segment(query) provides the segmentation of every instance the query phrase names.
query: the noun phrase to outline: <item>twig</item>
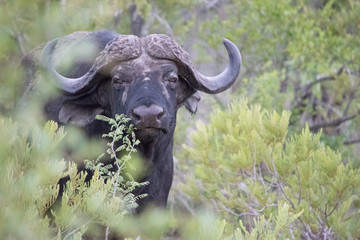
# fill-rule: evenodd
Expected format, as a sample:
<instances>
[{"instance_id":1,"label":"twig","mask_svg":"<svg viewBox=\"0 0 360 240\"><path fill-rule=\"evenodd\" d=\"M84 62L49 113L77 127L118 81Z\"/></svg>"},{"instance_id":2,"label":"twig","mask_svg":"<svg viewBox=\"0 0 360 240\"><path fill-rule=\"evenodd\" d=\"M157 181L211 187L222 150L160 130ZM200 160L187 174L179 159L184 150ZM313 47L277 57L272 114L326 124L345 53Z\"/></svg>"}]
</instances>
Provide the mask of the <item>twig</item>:
<instances>
[{"instance_id":1,"label":"twig","mask_svg":"<svg viewBox=\"0 0 360 240\"><path fill-rule=\"evenodd\" d=\"M191 215L191 216L195 216L196 213L195 212L186 201L186 200L181 197L181 195L176 195L175 198L181 202L186 209Z\"/></svg>"},{"instance_id":2,"label":"twig","mask_svg":"<svg viewBox=\"0 0 360 240\"><path fill-rule=\"evenodd\" d=\"M117 140L117 134L114 134L111 144L111 150L113 157L114 155L115 164L117 167L116 178L114 185L114 189L112 193L114 198L116 196L117 188L117 187L119 183L120 174L123 167L126 162L127 161L123 161L121 165L119 165L119 160L117 156L117 153L115 148L115 144ZM133 144L132 144L128 154L127 157L130 157L130 155L133 151L134 147L135 147L136 143L135 139L133 139ZM110 232L110 230L109 226L106 227L105 236L105 240L108 240ZM121 124L123 124L122 122L118 122L116 126L116 129L119 129Z\"/></svg>"},{"instance_id":3,"label":"twig","mask_svg":"<svg viewBox=\"0 0 360 240\"><path fill-rule=\"evenodd\" d=\"M246 206L252 211L250 212L237 213L230 209L224 206L226 205L222 204L222 208L226 211L236 216L240 217L249 215L254 216L260 216L260 213L264 211L267 207L275 207L279 206L277 204L273 204L267 205L262 208L259 210L255 209L252 207L248 205Z\"/></svg>"},{"instance_id":4,"label":"twig","mask_svg":"<svg viewBox=\"0 0 360 240\"><path fill-rule=\"evenodd\" d=\"M349 116L344 116L334 120L330 121L326 121L315 124L309 127L311 131L315 131L321 128L326 127L333 126L337 126L343 123L356 117L360 114L360 110L357 111L357 112Z\"/></svg>"},{"instance_id":5,"label":"twig","mask_svg":"<svg viewBox=\"0 0 360 240\"><path fill-rule=\"evenodd\" d=\"M253 167L253 179L255 182L257 177L256 174L257 176L256 171L256 151L254 151L254 157L253 155L254 160Z\"/></svg>"},{"instance_id":6,"label":"twig","mask_svg":"<svg viewBox=\"0 0 360 240\"><path fill-rule=\"evenodd\" d=\"M63 240L65 240L72 235L78 231L84 226L91 222L94 218L91 218L90 220L83 224L78 227L72 231L67 234L64 238Z\"/></svg>"},{"instance_id":7,"label":"twig","mask_svg":"<svg viewBox=\"0 0 360 240\"><path fill-rule=\"evenodd\" d=\"M293 203L286 194L283 187L282 182L280 179L279 175L276 169L276 167L274 161L272 157L272 152L270 156L274 171L275 176L278 181L278 186L279 184L280 189L284 196L286 200L290 203L291 207L295 210L296 209L294 204Z\"/></svg>"},{"instance_id":8,"label":"twig","mask_svg":"<svg viewBox=\"0 0 360 240\"><path fill-rule=\"evenodd\" d=\"M259 165L258 163L259 173L259 179L261 180L259 180L262 185L265 186L265 184L262 173L261 162Z\"/></svg>"},{"instance_id":9,"label":"twig","mask_svg":"<svg viewBox=\"0 0 360 240\"><path fill-rule=\"evenodd\" d=\"M301 189L300 174L297 166L296 169L296 170L298 177L299 192L298 203L298 205L300 205L302 192L301 193Z\"/></svg>"},{"instance_id":10,"label":"twig","mask_svg":"<svg viewBox=\"0 0 360 240\"><path fill-rule=\"evenodd\" d=\"M296 239L295 238L292 228L292 227L289 227L289 231L292 239Z\"/></svg>"},{"instance_id":11,"label":"twig","mask_svg":"<svg viewBox=\"0 0 360 240\"><path fill-rule=\"evenodd\" d=\"M21 52L24 56L26 53L25 46L24 48L23 38L22 34L16 34L16 39L19 45L19 47L21 51Z\"/></svg>"},{"instance_id":12,"label":"twig","mask_svg":"<svg viewBox=\"0 0 360 240\"><path fill-rule=\"evenodd\" d=\"M324 108L329 110L335 113L336 115L341 116L346 115L344 114L339 110L330 104L328 104L322 101L317 99L316 97L314 100L314 102L320 105Z\"/></svg>"},{"instance_id":13,"label":"twig","mask_svg":"<svg viewBox=\"0 0 360 240\"><path fill-rule=\"evenodd\" d=\"M360 85L360 83L357 83L356 86L352 86L352 90L353 89L350 93L349 96L349 100L346 106L344 113L344 115L347 115L350 108L351 104L355 98L356 96L356 94L355 94L357 91Z\"/></svg>"},{"instance_id":14,"label":"twig","mask_svg":"<svg viewBox=\"0 0 360 240\"><path fill-rule=\"evenodd\" d=\"M145 36L149 34L149 30L150 26L154 23L155 18L153 12L154 14L154 10L155 6L153 5L152 4L151 12L148 19L146 21L143 27L142 31L142 35Z\"/></svg>"},{"instance_id":15,"label":"twig","mask_svg":"<svg viewBox=\"0 0 360 240\"><path fill-rule=\"evenodd\" d=\"M296 101L292 109L298 108L299 107L303 105L301 104L305 99L309 97L309 95L311 96L309 92L312 87L317 84L327 81L331 81L336 80L336 77L334 75L324 74L321 74L317 75L315 80L306 84L303 86L299 88L300 93L299 95L301 96L295 96ZM344 68L344 66L342 66L336 71L336 75L340 75L342 72Z\"/></svg>"},{"instance_id":16,"label":"twig","mask_svg":"<svg viewBox=\"0 0 360 240\"><path fill-rule=\"evenodd\" d=\"M129 8L130 14L130 25L132 34L137 36L140 37L141 37L142 33L142 29L145 22L144 18L138 14L136 4L134 3L132 3Z\"/></svg>"},{"instance_id":17,"label":"twig","mask_svg":"<svg viewBox=\"0 0 360 240\"><path fill-rule=\"evenodd\" d=\"M169 37L174 37L174 34L172 29L169 23L157 13L154 13L155 18L163 25L165 26L166 31L167 35L171 36Z\"/></svg>"},{"instance_id":18,"label":"twig","mask_svg":"<svg viewBox=\"0 0 360 240\"><path fill-rule=\"evenodd\" d=\"M105 235L105 240L108 240L109 238L110 233L110 229L108 225L106 228Z\"/></svg>"},{"instance_id":19,"label":"twig","mask_svg":"<svg viewBox=\"0 0 360 240\"><path fill-rule=\"evenodd\" d=\"M327 218L328 217L337 209L338 205L338 203L336 203L334 207L330 213L329 214L325 213L325 217Z\"/></svg>"},{"instance_id":20,"label":"twig","mask_svg":"<svg viewBox=\"0 0 360 240\"><path fill-rule=\"evenodd\" d=\"M346 71L349 77L351 85L355 84L354 83L351 71L348 66L347 68L346 66Z\"/></svg>"},{"instance_id":21,"label":"twig","mask_svg":"<svg viewBox=\"0 0 360 240\"><path fill-rule=\"evenodd\" d=\"M24 41L22 33L19 33L16 26L14 24L14 31L10 31L12 36L16 41L17 42L22 55L25 55L26 53L26 51L24 45Z\"/></svg>"},{"instance_id":22,"label":"twig","mask_svg":"<svg viewBox=\"0 0 360 240\"><path fill-rule=\"evenodd\" d=\"M315 81L311 82L307 84L303 87L304 91L306 92L313 86L320 83L327 81L331 81L337 79L332 75L322 74L318 74L320 75L317 75ZM337 71L337 75L339 75L342 71L343 67L341 68L339 68L341 69Z\"/></svg>"},{"instance_id":23,"label":"twig","mask_svg":"<svg viewBox=\"0 0 360 240\"><path fill-rule=\"evenodd\" d=\"M346 140L344 141L344 145L349 145L353 144L360 143L360 138L354 138L356 139Z\"/></svg>"},{"instance_id":24,"label":"twig","mask_svg":"<svg viewBox=\"0 0 360 240\"><path fill-rule=\"evenodd\" d=\"M312 233L311 229L309 225L304 223L304 225L307 231L305 233L305 237L306 235L307 239L311 240L314 239L318 239L318 236L316 234Z\"/></svg>"}]
</instances>

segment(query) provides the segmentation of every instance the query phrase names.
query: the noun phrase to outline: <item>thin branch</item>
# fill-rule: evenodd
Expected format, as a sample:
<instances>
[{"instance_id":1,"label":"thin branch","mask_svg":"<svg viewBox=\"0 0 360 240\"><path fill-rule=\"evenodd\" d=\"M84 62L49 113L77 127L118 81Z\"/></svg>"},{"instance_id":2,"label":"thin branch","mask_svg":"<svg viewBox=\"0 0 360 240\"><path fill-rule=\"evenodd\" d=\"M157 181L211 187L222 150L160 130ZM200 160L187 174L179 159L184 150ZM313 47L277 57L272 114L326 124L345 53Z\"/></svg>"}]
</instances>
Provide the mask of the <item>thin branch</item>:
<instances>
[{"instance_id":1,"label":"thin branch","mask_svg":"<svg viewBox=\"0 0 360 240\"><path fill-rule=\"evenodd\" d=\"M151 13L149 15L148 19L146 20L142 30L142 35L145 36L149 34L149 30L150 26L152 26L155 20L154 14L155 10L155 6L153 5L151 9Z\"/></svg>"},{"instance_id":2,"label":"thin branch","mask_svg":"<svg viewBox=\"0 0 360 240\"><path fill-rule=\"evenodd\" d=\"M323 74L316 76L316 80L307 84L303 87L304 91L306 92L313 86L320 83L327 81L331 81L337 79L334 76L330 75L321 75Z\"/></svg>"},{"instance_id":3,"label":"thin branch","mask_svg":"<svg viewBox=\"0 0 360 240\"><path fill-rule=\"evenodd\" d=\"M263 178L262 171L261 162L259 165L258 163L259 173L259 179L261 180L259 180L262 185L265 186L265 182Z\"/></svg>"},{"instance_id":4,"label":"thin branch","mask_svg":"<svg viewBox=\"0 0 360 240\"><path fill-rule=\"evenodd\" d=\"M121 9L117 10L116 10L113 15L114 28L115 27L117 27L119 25L121 18L123 15L123 10Z\"/></svg>"},{"instance_id":5,"label":"thin branch","mask_svg":"<svg viewBox=\"0 0 360 240\"><path fill-rule=\"evenodd\" d=\"M301 199L302 194L301 187L300 174L297 166L296 169L296 170L298 177L299 192L298 203L299 206L301 202Z\"/></svg>"},{"instance_id":6,"label":"thin branch","mask_svg":"<svg viewBox=\"0 0 360 240\"><path fill-rule=\"evenodd\" d=\"M18 43L20 50L22 54L23 55L27 54L26 53L26 50L25 50L23 38L22 34L16 34L16 39Z\"/></svg>"},{"instance_id":7,"label":"thin branch","mask_svg":"<svg viewBox=\"0 0 360 240\"><path fill-rule=\"evenodd\" d=\"M344 145L348 145L360 143L360 138L356 138L354 139L346 140L344 141Z\"/></svg>"},{"instance_id":8,"label":"thin branch","mask_svg":"<svg viewBox=\"0 0 360 240\"><path fill-rule=\"evenodd\" d=\"M117 140L118 135L114 133L114 135L111 144L111 150L112 154L114 157L116 167L118 168L116 174L115 182L113 186L114 186L114 189L112 193L114 198L116 195L116 193L118 188L120 176L121 171L126 162L127 161L123 161L121 165L119 164L119 160L117 156L117 153L115 148L115 144ZM129 150L127 158L128 156L129 158L134 149L136 144L136 140L134 138L133 140L133 144L131 145L131 149ZM110 227L108 226L107 225L105 232L105 240L108 240L109 238L110 231ZM121 121L117 123L116 128L117 129L121 128L119 127L123 124Z\"/></svg>"},{"instance_id":9,"label":"thin branch","mask_svg":"<svg viewBox=\"0 0 360 240\"><path fill-rule=\"evenodd\" d=\"M320 105L324 108L333 112L337 114L335 115L341 116L346 115L344 114L339 110L330 104L328 104L322 101L317 99L316 97L314 100L314 102Z\"/></svg>"},{"instance_id":10,"label":"thin branch","mask_svg":"<svg viewBox=\"0 0 360 240\"><path fill-rule=\"evenodd\" d=\"M305 236L308 237L306 238L310 240L314 239L318 239L318 236L312 232L310 227L309 225L304 223L304 225L306 229Z\"/></svg>"},{"instance_id":11,"label":"thin branch","mask_svg":"<svg viewBox=\"0 0 360 240\"><path fill-rule=\"evenodd\" d=\"M350 108L351 104L356 97L356 93L360 85L360 82L355 85L357 86L352 86L352 90L353 89L350 93L349 96L349 100L346 106L344 113L344 115L347 115Z\"/></svg>"},{"instance_id":12,"label":"thin branch","mask_svg":"<svg viewBox=\"0 0 360 240\"><path fill-rule=\"evenodd\" d=\"M17 27L15 26L12 28L15 30L11 31L10 31L13 38L15 39L18 44L21 54L24 55L26 54L26 49L25 51L24 43L23 34L18 32Z\"/></svg>"},{"instance_id":13,"label":"thin branch","mask_svg":"<svg viewBox=\"0 0 360 240\"><path fill-rule=\"evenodd\" d=\"M174 37L174 34L172 29L170 25L166 20L167 19L162 18L158 13L154 13L155 18L163 25L165 26L166 31L167 35L171 36L169 37Z\"/></svg>"},{"instance_id":14,"label":"thin branch","mask_svg":"<svg viewBox=\"0 0 360 240\"><path fill-rule=\"evenodd\" d=\"M311 131L315 131L319 129L324 127L337 126L343 123L356 117L360 114L360 110L357 111L357 112L349 116L344 116L334 120L321 122L313 125L309 127Z\"/></svg>"},{"instance_id":15,"label":"thin branch","mask_svg":"<svg viewBox=\"0 0 360 240\"><path fill-rule=\"evenodd\" d=\"M285 68L285 77L283 81L281 81L280 86L280 93L285 93L287 90L290 79L289 76L289 68L287 65Z\"/></svg>"},{"instance_id":16,"label":"thin branch","mask_svg":"<svg viewBox=\"0 0 360 240\"><path fill-rule=\"evenodd\" d=\"M175 198L181 202L185 208L191 215L191 216L195 216L196 213L195 212L190 206L186 200L181 197L181 195L176 195Z\"/></svg>"},{"instance_id":17,"label":"thin branch","mask_svg":"<svg viewBox=\"0 0 360 240\"><path fill-rule=\"evenodd\" d=\"M336 80L336 77L334 75L326 74L319 74L318 76L317 74L315 81L311 82L307 84L302 88L306 91L307 91L313 86L316 84L323 83L321 82ZM344 68L344 66L341 66L336 72L336 76L340 75L342 72Z\"/></svg>"},{"instance_id":18,"label":"thin branch","mask_svg":"<svg viewBox=\"0 0 360 240\"><path fill-rule=\"evenodd\" d=\"M353 85L354 84L353 77L352 78L353 74L351 73L351 69L350 71L349 67L346 67L346 71L349 77L351 85Z\"/></svg>"},{"instance_id":19,"label":"thin branch","mask_svg":"<svg viewBox=\"0 0 360 240\"><path fill-rule=\"evenodd\" d=\"M255 182L257 177L256 174L257 176L256 171L257 173L256 168L256 151L254 151L254 157L253 155L254 160L253 167L253 179Z\"/></svg>"},{"instance_id":20,"label":"thin branch","mask_svg":"<svg viewBox=\"0 0 360 240\"><path fill-rule=\"evenodd\" d=\"M272 153L271 152L271 156L270 156L273 167L274 173L275 176L278 181L278 186L279 184L280 189L283 194L285 198L289 203L294 210L296 209L294 204L293 203L286 194L283 187L282 182L280 179L279 175L276 169L276 167L274 161L272 157Z\"/></svg>"},{"instance_id":21,"label":"thin branch","mask_svg":"<svg viewBox=\"0 0 360 240\"><path fill-rule=\"evenodd\" d=\"M105 240L108 240L109 238L110 233L110 229L109 226L107 226L105 232Z\"/></svg>"},{"instance_id":22,"label":"thin branch","mask_svg":"<svg viewBox=\"0 0 360 240\"><path fill-rule=\"evenodd\" d=\"M292 239L295 239L295 237L293 232L292 227L290 227L288 228Z\"/></svg>"},{"instance_id":23,"label":"thin branch","mask_svg":"<svg viewBox=\"0 0 360 240\"><path fill-rule=\"evenodd\" d=\"M91 218L91 219L78 227L72 231L68 233L67 234L64 238L64 240L65 240L78 231L84 226L85 226L91 222L94 218Z\"/></svg>"},{"instance_id":24,"label":"thin branch","mask_svg":"<svg viewBox=\"0 0 360 240\"><path fill-rule=\"evenodd\" d=\"M132 34L137 36L140 37L141 37L143 25L144 25L145 21L142 16L141 16L138 14L136 4L132 3L129 8L130 14L130 25Z\"/></svg>"},{"instance_id":25,"label":"thin branch","mask_svg":"<svg viewBox=\"0 0 360 240\"><path fill-rule=\"evenodd\" d=\"M260 216L260 213L264 211L267 207L275 207L279 206L277 204L273 204L267 205L262 208L259 210L253 208L247 205L247 207L252 211L250 212L237 213L230 209L224 206L226 205L222 204L221 204L223 209L228 212L236 216L240 217L249 215L252 216Z\"/></svg>"},{"instance_id":26,"label":"thin branch","mask_svg":"<svg viewBox=\"0 0 360 240\"><path fill-rule=\"evenodd\" d=\"M336 203L334 207L330 213L329 214L325 213L325 218L329 217L337 208L338 207L338 203Z\"/></svg>"},{"instance_id":27,"label":"thin branch","mask_svg":"<svg viewBox=\"0 0 360 240\"><path fill-rule=\"evenodd\" d=\"M312 81L299 88L300 94L297 96L295 96L295 103L292 109L298 108L298 107L302 106L302 102L311 95L310 92L311 94L310 90L314 85L322 83L326 81L331 81L336 80L336 76L340 75L342 72L344 68L344 66L343 66L336 71L336 75L334 77L334 74L321 74L317 75L315 81Z\"/></svg>"}]
</instances>

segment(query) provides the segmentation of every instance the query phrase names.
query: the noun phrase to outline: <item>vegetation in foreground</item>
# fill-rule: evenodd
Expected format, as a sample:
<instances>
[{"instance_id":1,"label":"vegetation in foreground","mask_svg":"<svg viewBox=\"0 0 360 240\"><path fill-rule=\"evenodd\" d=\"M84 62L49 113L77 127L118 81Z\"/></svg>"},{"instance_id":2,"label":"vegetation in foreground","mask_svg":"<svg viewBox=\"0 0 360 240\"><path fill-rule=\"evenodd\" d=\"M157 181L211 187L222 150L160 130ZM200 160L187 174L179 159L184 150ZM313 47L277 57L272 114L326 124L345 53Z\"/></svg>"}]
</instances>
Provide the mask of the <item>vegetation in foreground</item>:
<instances>
[{"instance_id":1,"label":"vegetation in foreground","mask_svg":"<svg viewBox=\"0 0 360 240\"><path fill-rule=\"evenodd\" d=\"M307 126L300 134L288 135L289 112L271 113L257 105L251 106L244 99L233 103L227 110L219 110L212 114L210 123L206 124L199 122L193 136L193 146L184 146L184 157L188 159L182 170L188 173L181 186L177 186L178 198L185 198L193 211L193 216L177 210L173 211L148 212L136 218L131 214L136 207L137 196L132 195L131 190L146 183L139 183L125 170L131 166L131 157L137 142L132 131L125 127L126 118L119 116L114 119L98 117L112 124L112 131L103 137L109 138L107 156L114 159L117 169L102 164L99 160L87 161L88 168L94 171L89 183L85 182L86 172L79 172L76 163L68 163L61 159L61 146L67 137L63 128L58 128L56 123L48 121L43 128L28 129L19 122L1 121L1 189L2 215L0 233L5 238L25 239L30 236L35 239L81 239L84 235L91 236L102 234L106 240L110 233L142 239L155 239L167 236L174 237L175 233L182 239L260 239L339 238L355 239L360 237L357 221L360 216L359 200L360 174L350 161L344 163L340 153L334 151L320 141L321 133L312 134ZM57 205L59 179L68 175L70 179ZM123 144L115 149L115 142L120 140Z\"/></svg>"},{"instance_id":2,"label":"vegetation in foreground","mask_svg":"<svg viewBox=\"0 0 360 240\"><path fill-rule=\"evenodd\" d=\"M162 236L187 239L271 239L296 238L356 239L360 236L356 221L359 217L359 168L358 150L359 136L359 34L360 2L351 0L273 1L247 0L205 1L189 0L176 3L167 0L143 1L80 0L68 1L44 0L2 0L0 4L0 80L0 221L0 238L33 239L79 239L84 233L105 238L107 226L111 234L121 234L130 238L158 239ZM231 91L219 97L207 97L203 99L198 117L209 123L198 123L198 127L190 126L183 120L187 116L179 115L176 138L193 136L183 148L175 142L177 160L175 181L169 211L151 212L135 218L130 214L136 206L136 198L126 189L114 192L115 177L108 175L110 167L89 164L94 171L90 186L84 183L85 174L78 174L77 170L84 159L96 159L106 146L93 141L85 141L80 132L70 128L65 130L50 122L42 127L43 123L39 105L18 110L18 98L23 92L23 72L19 70L19 60L38 45L56 37L80 30L93 30L106 28L125 34L142 35L159 32L173 36L197 57L199 65L215 58L219 64L202 72L221 71L225 57L216 48L224 36L239 45L244 61L241 80ZM57 198L59 178L70 175L70 181L57 209L48 211ZM240 100L227 107L228 99L238 99L239 95L247 96L248 102ZM138 184L124 173L124 181L134 188ZM126 169L138 168L134 153L133 158L126 160L131 166ZM45 98L51 91L40 89ZM208 122L211 109L217 109ZM63 154L71 149L71 158ZM13 117L13 111L20 113Z\"/></svg>"}]
</instances>

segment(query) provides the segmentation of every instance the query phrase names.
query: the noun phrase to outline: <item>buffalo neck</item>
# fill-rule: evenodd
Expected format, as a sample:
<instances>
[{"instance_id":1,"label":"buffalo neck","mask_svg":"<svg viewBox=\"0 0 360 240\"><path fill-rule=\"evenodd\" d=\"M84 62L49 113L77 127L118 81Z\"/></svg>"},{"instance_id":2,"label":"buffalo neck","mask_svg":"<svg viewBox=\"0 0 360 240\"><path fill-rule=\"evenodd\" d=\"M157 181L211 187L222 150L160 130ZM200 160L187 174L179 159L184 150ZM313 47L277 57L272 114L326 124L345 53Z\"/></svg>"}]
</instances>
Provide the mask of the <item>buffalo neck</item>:
<instances>
[{"instance_id":1,"label":"buffalo neck","mask_svg":"<svg viewBox=\"0 0 360 240\"><path fill-rule=\"evenodd\" d=\"M162 163L164 159L163 158L166 154L170 152L172 156L173 142L173 135L169 133L160 137L154 141L148 142L142 142L140 139L140 143L137 148L137 149L144 159L145 161L150 162L153 164L162 164Z\"/></svg>"},{"instance_id":2,"label":"buffalo neck","mask_svg":"<svg viewBox=\"0 0 360 240\"><path fill-rule=\"evenodd\" d=\"M136 212L140 212L150 205L154 205L158 207L166 207L167 203L168 195L172 184L173 176L173 157L172 153L173 147L173 138L172 134L170 138L158 139L160 140L155 143L153 147L148 146L142 150L141 145L139 151L146 151L142 153L147 168L146 170L147 174L145 178L140 181L143 182L148 182L148 185L140 187L134 191L135 195L147 194L147 197L140 199L138 203L140 205Z\"/></svg>"}]
</instances>

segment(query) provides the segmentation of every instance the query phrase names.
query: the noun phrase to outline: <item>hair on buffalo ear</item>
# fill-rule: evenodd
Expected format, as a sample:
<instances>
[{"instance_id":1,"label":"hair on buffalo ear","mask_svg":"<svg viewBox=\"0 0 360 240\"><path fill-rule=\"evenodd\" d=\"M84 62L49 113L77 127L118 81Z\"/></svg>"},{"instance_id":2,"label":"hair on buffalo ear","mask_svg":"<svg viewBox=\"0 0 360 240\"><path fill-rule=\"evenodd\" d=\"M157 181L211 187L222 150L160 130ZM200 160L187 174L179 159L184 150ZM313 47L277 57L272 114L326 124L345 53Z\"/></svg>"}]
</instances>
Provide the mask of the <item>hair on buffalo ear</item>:
<instances>
[{"instance_id":1,"label":"hair on buffalo ear","mask_svg":"<svg viewBox=\"0 0 360 240\"><path fill-rule=\"evenodd\" d=\"M189 84L185 78L179 75L179 81L178 81L176 97L177 101L177 108L179 108L183 106L185 106L188 111L192 114L195 114L197 111L197 105L201 98L199 93L192 87Z\"/></svg>"},{"instance_id":2,"label":"hair on buffalo ear","mask_svg":"<svg viewBox=\"0 0 360 240\"><path fill-rule=\"evenodd\" d=\"M65 103L61 108L59 112L59 121L62 123L66 124L68 123L81 127L87 126L95 120L96 115L102 114L104 111L102 108L90 106L83 106L69 103Z\"/></svg>"},{"instance_id":3,"label":"hair on buffalo ear","mask_svg":"<svg viewBox=\"0 0 360 240\"><path fill-rule=\"evenodd\" d=\"M193 94L184 101L184 105L188 111L192 114L196 114L197 110L198 103L201 99L200 94L197 92L196 92Z\"/></svg>"}]
</instances>

